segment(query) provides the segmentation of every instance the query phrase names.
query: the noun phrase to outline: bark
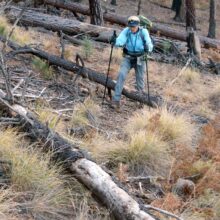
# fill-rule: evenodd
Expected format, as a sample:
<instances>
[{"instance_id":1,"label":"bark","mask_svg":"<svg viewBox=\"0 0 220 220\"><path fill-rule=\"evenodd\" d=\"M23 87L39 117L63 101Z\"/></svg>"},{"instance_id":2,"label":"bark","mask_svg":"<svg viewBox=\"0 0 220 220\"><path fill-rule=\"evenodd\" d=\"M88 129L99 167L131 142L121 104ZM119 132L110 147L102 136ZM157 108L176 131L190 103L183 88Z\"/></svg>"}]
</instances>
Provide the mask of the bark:
<instances>
[{"instance_id":1,"label":"bark","mask_svg":"<svg viewBox=\"0 0 220 220\"><path fill-rule=\"evenodd\" d=\"M210 11L209 26L209 30L208 37L212 38L216 38L216 1L214 0L210 0Z\"/></svg>"},{"instance_id":2,"label":"bark","mask_svg":"<svg viewBox=\"0 0 220 220\"><path fill-rule=\"evenodd\" d=\"M78 65L77 64L54 55L49 54L44 51L38 49L27 47L20 47L16 44L10 43L9 46L15 50L13 54L13 55L20 54L32 54L47 61L50 65L53 65L61 67L66 70L70 71L81 76L85 78L85 77L92 81L102 85L105 86L106 82L106 76L104 73L100 73L98 72L85 67L83 68ZM135 91L131 91L124 88L122 92L122 94L126 96L128 98L148 105L152 107L155 107L162 104L162 98L159 96L151 96L149 101L148 98L148 94L144 93L145 94L141 94ZM109 79L108 78L107 87L108 89L114 90L115 86L115 82L113 80ZM0 38L0 40L5 40L1 38Z\"/></svg>"},{"instance_id":3,"label":"bark","mask_svg":"<svg viewBox=\"0 0 220 220\"><path fill-rule=\"evenodd\" d=\"M91 24L96 25L102 26L104 24L103 15L102 9L101 6L100 0L89 0L89 1L90 12Z\"/></svg>"},{"instance_id":4,"label":"bark","mask_svg":"<svg viewBox=\"0 0 220 220\"><path fill-rule=\"evenodd\" d=\"M43 27L46 29L55 31L59 32L61 31L64 33L70 34L70 35L82 33L87 33L92 36L94 37L98 37L101 33L107 33L112 34L113 30L113 29L110 28L97 26L85 23L75 20L62 18L58 16L49 15L30 10L26 10L23 14L22 18L18 21L21 23L25 25L32 26L36 26ZM13 7L11 7L11 9L7 11L7 16L9 20L13 22L17 17L21 10L21 9ZM109 39L105 39L106 41Z\"/></svg>"},{"instance_id":5,"label":"bark","mask_svg":"<svg viewBox=\"0 0 220 220\"><path fill-rule=\"evenodd\" d=\"M187 43L188 51L191 54L195 56L200 60L201 60L201 47L199 39L195 31L191 30L192 31L188 31Z\"/></svg>"},{"instance_id":6,"label":"bark","mask_svg":"<svg viewBox=\"0 0 220 220\"><path fill-rule=\"evenodd\" d=\"M176 21L180 22L184 22L185 20L185 0L173 0L172 6L171 9L176 12L174 19Z\"/></svg>"},{"instance_id":7,"label":"bark","mask_svg":"<svg viewBox=\"0 0 220 220\"><path fill-rule=\"evenodd\" d=\"M187 33L185 32L178 31L172 28L168 27L164 25L156 24L154 22L152 29L151 28L151 33L159 33L164 36L182 41L186 41L187 35ZM77 4L69 1L70 0L61 1L63 0L45 0L45 3L51 5L63 8L71 11L75 11L86 15L90 15L89 8L86 6L81 4ZM105 13L103 16L105 20L110 22L125 26L127 25L127 17L125 17L118 15L110 13ZM201 36L199 36L201 43L205 45L206 47L215 48L220 48L220 42L219 40L211 39L207 37Z\"/></svg>"},{"instance_id":8,"label":"bark","mask_svg":"<svg viewBox=\"0 0 220 220\"><path fill-rule=\"evenodd\" d=\"M66 140L57 133L51 130L46 126L37 120L33 114L18 104L10 106L8 102L4 100L4 97L0 97L0 105L7 111L13 113L14 117L20 117L21 121L20 122L21 128L34 141L37 141L41 143L47 151L53 151L55 156L54 160L65 161L64 165L74 176L76 178L90 190L112 213L116 219L121 220L134 220L138 219L143 220L156 220L151 216L146 212L140 209L140 205L132 198L123 189L119 188L110 175L108 174L99 166L97 164L86 158L85 152L81 150L77 147Z\"/></svg>"},{"instance_id":9,"label":"bark","mask_svg":"<svg viewBox=\"0 0 220 220\"><path fill-rule=\"evenodd\" d=\"M186 8L186 26L187 30L189 28L194 28L192 29L196 30L196 17L195 2L194 0L185 0Z\"/></svg>"},{"instance_id":10,"label":"bark","mask_svg":"<svg viewBox=\"0 0 220 220\"><path fill-rule=\"evenodd\" d=\"M140 15L141 13L142 0L139 0L138 5L137 15Z\"/></svg>"}]
</instances>

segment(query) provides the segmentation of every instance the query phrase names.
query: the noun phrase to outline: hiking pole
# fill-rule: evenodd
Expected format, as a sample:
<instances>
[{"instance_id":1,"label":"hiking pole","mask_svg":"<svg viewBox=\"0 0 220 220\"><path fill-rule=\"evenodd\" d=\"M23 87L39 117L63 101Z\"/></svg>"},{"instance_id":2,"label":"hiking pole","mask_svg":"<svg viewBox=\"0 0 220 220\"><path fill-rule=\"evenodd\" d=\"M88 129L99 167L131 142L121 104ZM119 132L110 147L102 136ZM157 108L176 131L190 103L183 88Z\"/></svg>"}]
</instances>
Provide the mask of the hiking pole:
<instances>
[{"instance_id":1,"label":"hiking pole","mask_svg":"<svg viewBox=\"0 0 220 220\"><path fill-rule=\"evenodd\" d=\"M152 104L151 105L150 95L150 91L149 78L148 63L148 57L146 53L146 68L147 82L148 97L149 105L149 109L150 107Z\"/></svg>"},{"instance_id":2,"label":"hiking pole","mask_svg":"<svg viewBox=\"0 0 220 220\"><path fill-rule=\"evenodd\" d=\"M107 84L108 82L110 69L112 57L114 45L115 44L111 42L111 49L109 61L108 67L106 80L105 85L104 93L103 97L102 104L104 104L104 102L106 94ZM115 40L117 36L116 34L116 30L114 30L113 35L111 40L112 42L112 39Z\"/></svg>"}]
</instances>

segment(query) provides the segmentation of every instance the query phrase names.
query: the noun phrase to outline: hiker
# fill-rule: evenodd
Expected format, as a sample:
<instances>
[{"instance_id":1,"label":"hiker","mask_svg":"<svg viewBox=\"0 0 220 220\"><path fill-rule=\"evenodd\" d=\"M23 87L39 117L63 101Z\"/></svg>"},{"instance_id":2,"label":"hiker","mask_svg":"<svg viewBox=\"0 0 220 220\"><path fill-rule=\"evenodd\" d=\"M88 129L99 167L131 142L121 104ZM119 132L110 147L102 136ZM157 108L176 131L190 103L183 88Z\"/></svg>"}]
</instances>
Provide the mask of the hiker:
<instances>
[{"instance_id":1,"label":"hiker","mask_svg":"<svg viewBox=\"0 0 220 220\"><path fill-rule=\"evenodd\" d=\"M128 18L128 25L119 35L116 39L112 39L112 43L117 47L123 47L123 60L121 64L115 88L115 92L113 98L111 106L118 111L120 108L120 103L121 95L126 77L130 69L134 68L136 76L136 88L138 92L144 92L144 75L146 71L146 54L153 51L153 45L147 29L140 27L140 19L136 16L132 16Z\"/></svg>"}]
</instances>

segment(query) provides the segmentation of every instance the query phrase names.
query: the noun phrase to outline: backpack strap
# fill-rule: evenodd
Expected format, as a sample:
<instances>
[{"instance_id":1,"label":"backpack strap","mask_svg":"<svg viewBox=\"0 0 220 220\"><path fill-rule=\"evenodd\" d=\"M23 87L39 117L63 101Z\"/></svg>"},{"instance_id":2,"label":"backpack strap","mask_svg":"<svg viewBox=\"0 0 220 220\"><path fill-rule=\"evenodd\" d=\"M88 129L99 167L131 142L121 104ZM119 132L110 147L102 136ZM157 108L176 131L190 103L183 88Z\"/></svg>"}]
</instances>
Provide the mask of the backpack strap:
<instances>
[{"instance_id":1,"label":"backpack strap","mask_svg":"<svg viewBox=\"0 0 220 220\"><path fill-rule=\"evenodd\" d=\"M144 48L146 44L146 43L143 32L143 28L141 27L139 27L139 32L141 33L139 33L143 43ZM125 47L127 43L129 38L129 33L130 35L129 30L129 28L126 34L127 39L125 44L124 47Z\"/></svg>"}]
</instances>

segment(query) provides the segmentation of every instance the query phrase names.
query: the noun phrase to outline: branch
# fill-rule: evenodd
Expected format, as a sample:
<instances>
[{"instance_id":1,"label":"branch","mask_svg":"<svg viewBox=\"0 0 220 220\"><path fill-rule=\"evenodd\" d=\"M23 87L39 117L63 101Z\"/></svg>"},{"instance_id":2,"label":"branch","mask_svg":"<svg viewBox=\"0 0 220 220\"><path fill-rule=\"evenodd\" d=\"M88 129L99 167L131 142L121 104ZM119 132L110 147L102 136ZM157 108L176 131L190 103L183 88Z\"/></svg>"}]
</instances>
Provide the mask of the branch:
<instances>
[{"instance_id":1,"label":"branch","mask_svg":"<svg viewBox=\"0 0 220 220\"><path fill-rule=\"evenodd\" d=\"M174 214L173 214L169 212L155 207L149 205L145 205L143 206L147 209L151 209L159 212L162 214L166 214L165 215L178 219L176 220L183 220L183 219Z\"/></svg>"}]
</instances>

